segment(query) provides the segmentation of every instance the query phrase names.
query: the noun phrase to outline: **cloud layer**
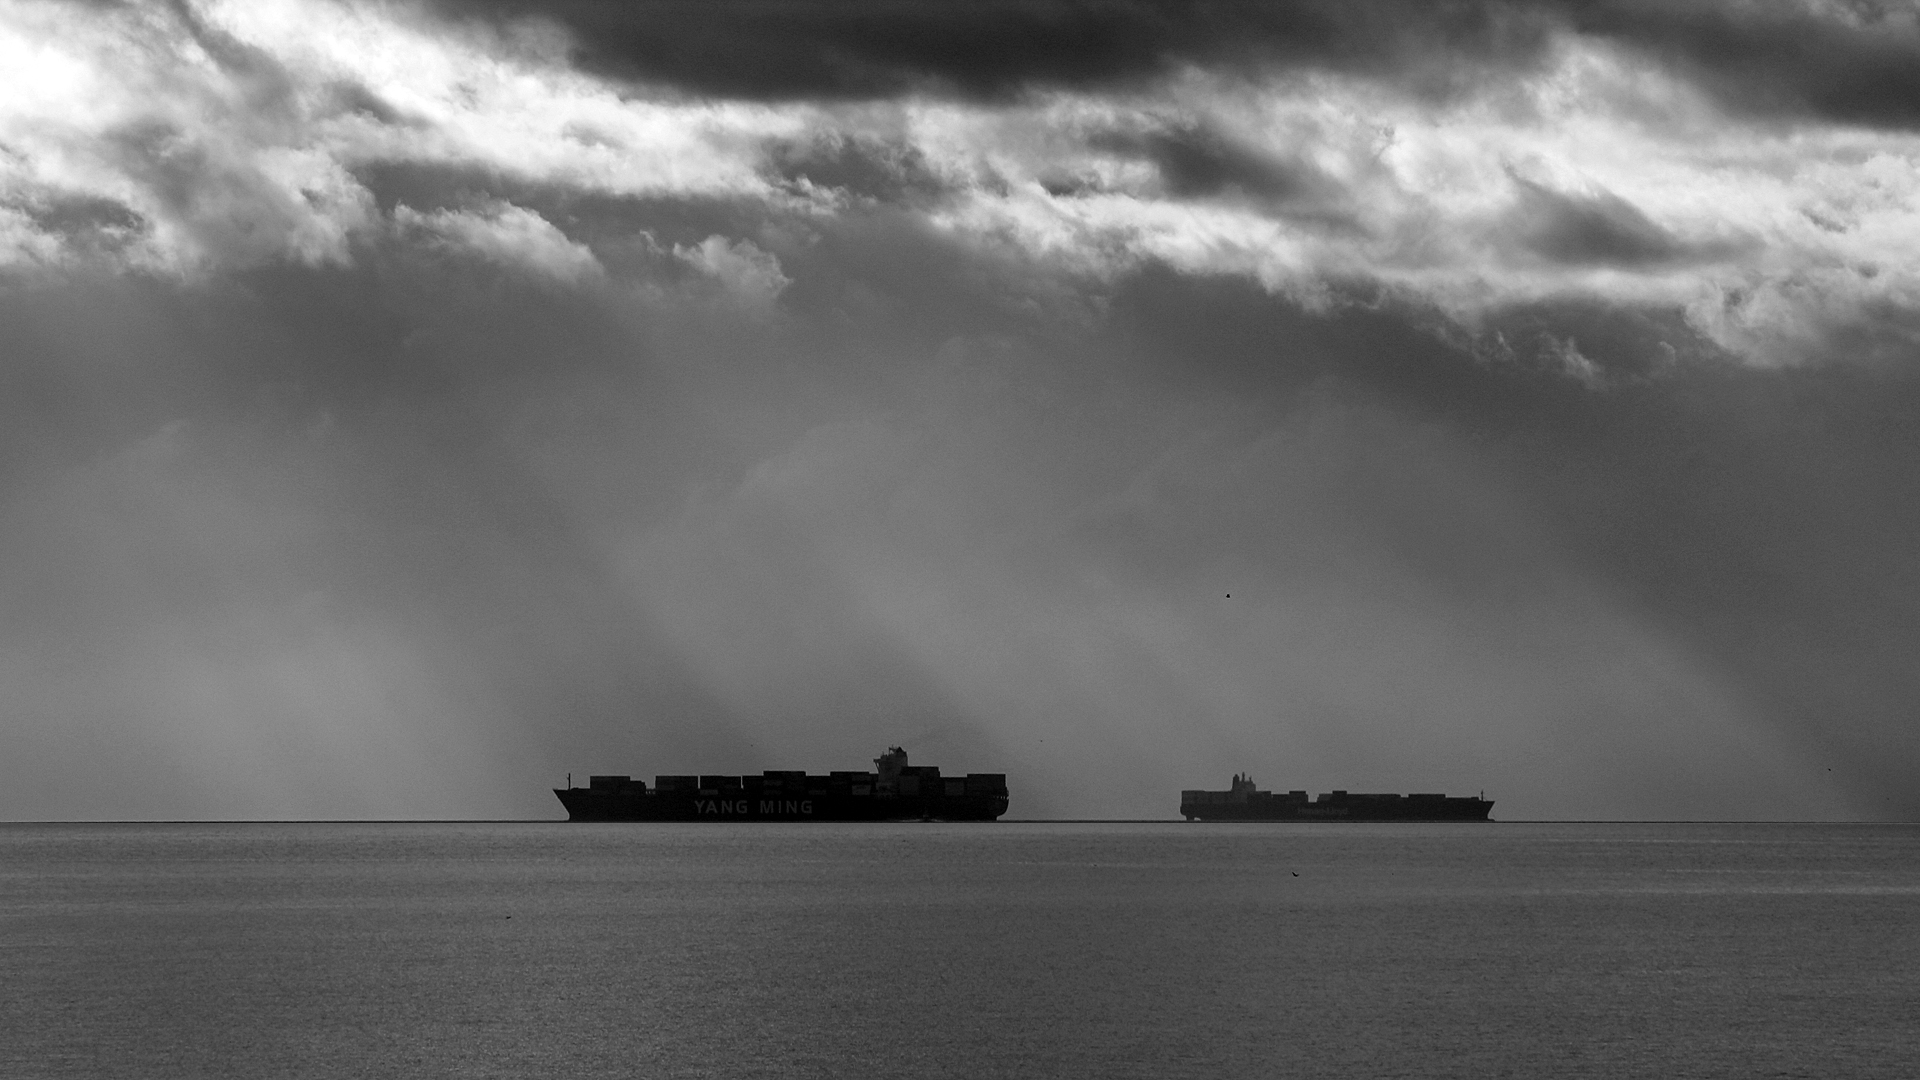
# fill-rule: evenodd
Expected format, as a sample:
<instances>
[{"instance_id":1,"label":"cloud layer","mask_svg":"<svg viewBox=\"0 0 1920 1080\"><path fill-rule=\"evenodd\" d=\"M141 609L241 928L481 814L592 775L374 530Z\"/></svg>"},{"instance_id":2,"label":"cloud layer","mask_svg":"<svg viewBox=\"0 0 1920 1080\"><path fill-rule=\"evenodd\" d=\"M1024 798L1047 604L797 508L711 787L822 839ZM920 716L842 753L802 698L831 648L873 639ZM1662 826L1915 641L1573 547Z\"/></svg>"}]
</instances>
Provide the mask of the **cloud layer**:
<instances>
[{"instance_id":1,"label":"cloud layer","mask_svg":"<svg viewBox=\"0 0 1920 1080\"><path fill-rule=\"evenodd\" d=\"M1914 136L1897 120L1903 93L1890 62L1914 35L1907 21L1812 8L1765 18L1703 8L1685 20L1632 9L1470 8L1437 24L1388 6L1161 9L1137 5L1030 7L988 18L971 9L796 7L777 17L649 5L618 16L562 5L540 20L437 22L422 10L282 0L185 8L12 3L3 48L19 92L8 95L1 254L16 269L102 261L181 274L286 260L317 264L351 260L353 245L409 231L462 240L482 256L520 249L533 271L579 273L552 245L618 242L556 220L543 240L522 207L489 195L497 177L546 199L681 200L730 205L744 223L795 227L876 205L898 206L971 245L1000 246L1061 272L1108 280L1154 261L1194 273L1245 275L1302 302L1325 303L1351 289L1431 306L1470 331L1512 306L1568 299L1682 313L1691 342L1759 363L1803 362L1846 340L1852 353L1905 349L1915 295ZM1777 88L1778 109L1731 109L1727 83L1742 56L1791 58L1824 57L1808 86ZM424 168L458 174L483 207L380 206L375 175ZM700 65L699 76L652 55L700 56L700 44L742 31L790 63ZM607 81L571 66L569 56L621 51L636 82Z\"/></svg>"}]
</instances>

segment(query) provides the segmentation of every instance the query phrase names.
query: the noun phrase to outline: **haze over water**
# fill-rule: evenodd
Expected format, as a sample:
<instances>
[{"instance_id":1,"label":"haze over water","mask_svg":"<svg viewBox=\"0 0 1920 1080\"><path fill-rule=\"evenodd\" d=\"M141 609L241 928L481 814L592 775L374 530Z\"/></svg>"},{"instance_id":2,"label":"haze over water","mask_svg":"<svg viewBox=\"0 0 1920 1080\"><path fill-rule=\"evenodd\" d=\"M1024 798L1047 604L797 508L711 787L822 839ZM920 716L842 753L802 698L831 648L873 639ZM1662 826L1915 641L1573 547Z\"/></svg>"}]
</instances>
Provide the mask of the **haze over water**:
<instances>
[{"instance_id":1,"label":"haze over water","mask_svg":"<svg viewBox=\"0 0 1920 1080\"><path fill-rule=\"evenodd\" d=\"M1920 10L1907 3L1720 0L1360 0L801 3L545 0L0 0L0 820L523 819L552 812L546 789L573 774L848 769L894 743L952 770L1009 772L1024 816L1139 818L1243 769L1280 787L1493 793L1504 816L1529 819L1920 820L1920 138Z\"/></svg>"},{"instance_id":2,"label":"haze over water","mask_svg":"<svg viewBox=\"0 0 1920 1080\"><path fill-rule=\"evenodd\" d=\"M1920 1054L1912 1013L1920 991L1920 829L1912 826L1527 824L1452 826L1113 824L672 826L460 823L453 824L0 825L0 1076L39 1077L1157 1077L1242 1075L1377 1077L1906 1077Z\"/></svg>"}]
</instances>

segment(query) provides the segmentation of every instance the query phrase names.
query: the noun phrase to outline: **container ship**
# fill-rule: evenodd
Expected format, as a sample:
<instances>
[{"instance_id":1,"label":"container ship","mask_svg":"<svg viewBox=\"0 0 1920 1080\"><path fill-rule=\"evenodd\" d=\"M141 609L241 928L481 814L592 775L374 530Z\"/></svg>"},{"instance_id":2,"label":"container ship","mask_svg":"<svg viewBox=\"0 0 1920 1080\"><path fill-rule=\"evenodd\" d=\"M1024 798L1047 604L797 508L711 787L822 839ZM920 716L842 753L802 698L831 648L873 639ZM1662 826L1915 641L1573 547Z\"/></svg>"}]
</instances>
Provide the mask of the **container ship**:
<instances>
[{"instance_id":1,"label":"container ship","mask_svg":"<svg viewBox=\"0 0 1920 1080\"><path fill-rule=\"evenodd\" d=\"M1298 790L1281 793L1257 790L1251 776L1236 774L1228 791L1182 790L1180 812L1187 820L1230 821L1354 821L1377 822L1450 821L1487 821L1493 802L1482 797L1452 797L1441 794L1370 794L1336 790L1310 799L1305 791Z\"/></svg>"},{"instance_id":2,"label":"container ship","mask_svg":"<svg viewBox=\"0 0 1920 1080\"><path fill-rule=\"evenodd\" d=\"M652 785L626 775L593 775L587 788L553 789L573 821L990 821L999 818L1008 808L1009 796L1004 773L971 773L961 777L943 777L938 766L910 766L905 750L894 746L874 761L876 771L837 771L813 776L801 771L767 771L757 775L657 775Z\"/></svg>"}]
</instances>

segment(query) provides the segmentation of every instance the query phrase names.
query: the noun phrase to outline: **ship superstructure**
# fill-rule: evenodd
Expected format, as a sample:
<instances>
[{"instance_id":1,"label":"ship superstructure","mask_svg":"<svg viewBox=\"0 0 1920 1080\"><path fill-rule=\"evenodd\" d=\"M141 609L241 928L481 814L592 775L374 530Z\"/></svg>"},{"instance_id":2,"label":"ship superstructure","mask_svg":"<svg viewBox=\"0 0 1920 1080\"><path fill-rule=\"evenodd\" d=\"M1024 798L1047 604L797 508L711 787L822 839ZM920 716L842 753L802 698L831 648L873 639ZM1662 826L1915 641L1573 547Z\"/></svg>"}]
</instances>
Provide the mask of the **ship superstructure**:
<instances>
[{"instance_id":1,"label":"ship superstructure","mask_svg":"<svg viewBox=\"0 0 1920 1080\"><path fill-rule=\"evenodd\" d=\"M904 749L893 747L874 761L875 771L837 771L822 775L796 771L766 771L758 775L656 775L651 785L627 775L594 775L586 788L553 789L573 821L887 821L906 820L991 821L1005 813L1010 799L1004 773L974 773L944 778L937 766L912 766Z\"/></svg>"},{"instance_id":2,"label":"ship superstructure","mask_svg":"<svg viewBox=\"0 0 1920 1080\"><path fill-rule=\"evenodd\" d=\"M1337 790L1310 798L1304 789L1278 793L1257 789L1250 775L1236 774L1228 791L1182 790L1179 812L1188 820L1237 821L1487 821L1493 802L1482 797L1453 797L1442 794L1389 794L1359 793Z\"/></svg>"}]
</instances>

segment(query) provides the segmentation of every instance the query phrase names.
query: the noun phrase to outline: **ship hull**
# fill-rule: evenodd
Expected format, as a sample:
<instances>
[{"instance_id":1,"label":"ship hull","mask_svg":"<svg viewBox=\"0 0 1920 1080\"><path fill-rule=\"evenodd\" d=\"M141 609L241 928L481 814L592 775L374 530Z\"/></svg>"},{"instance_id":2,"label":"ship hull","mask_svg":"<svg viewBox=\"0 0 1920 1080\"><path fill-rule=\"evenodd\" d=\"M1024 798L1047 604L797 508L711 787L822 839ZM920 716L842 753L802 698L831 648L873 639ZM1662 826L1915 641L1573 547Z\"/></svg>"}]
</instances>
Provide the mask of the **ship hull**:
<instances>
[{"instance_id":1,"label":"ship hull","mask_svg":"<svg viewBox=\"0 0 1920 1080\"><path fill-rule=\"evenodd\" d=\"M993 821L1006 812L1009 798L1003 794L912 796L887 793L860 795L833 793L804 795L784 794L771 796L725 791L709 795L660 791L640 793L574 788L553 790L573 821L663 822L692 821L717 822L844 822L926 820L949 821Z\"/></svg>"}]
</instances>

